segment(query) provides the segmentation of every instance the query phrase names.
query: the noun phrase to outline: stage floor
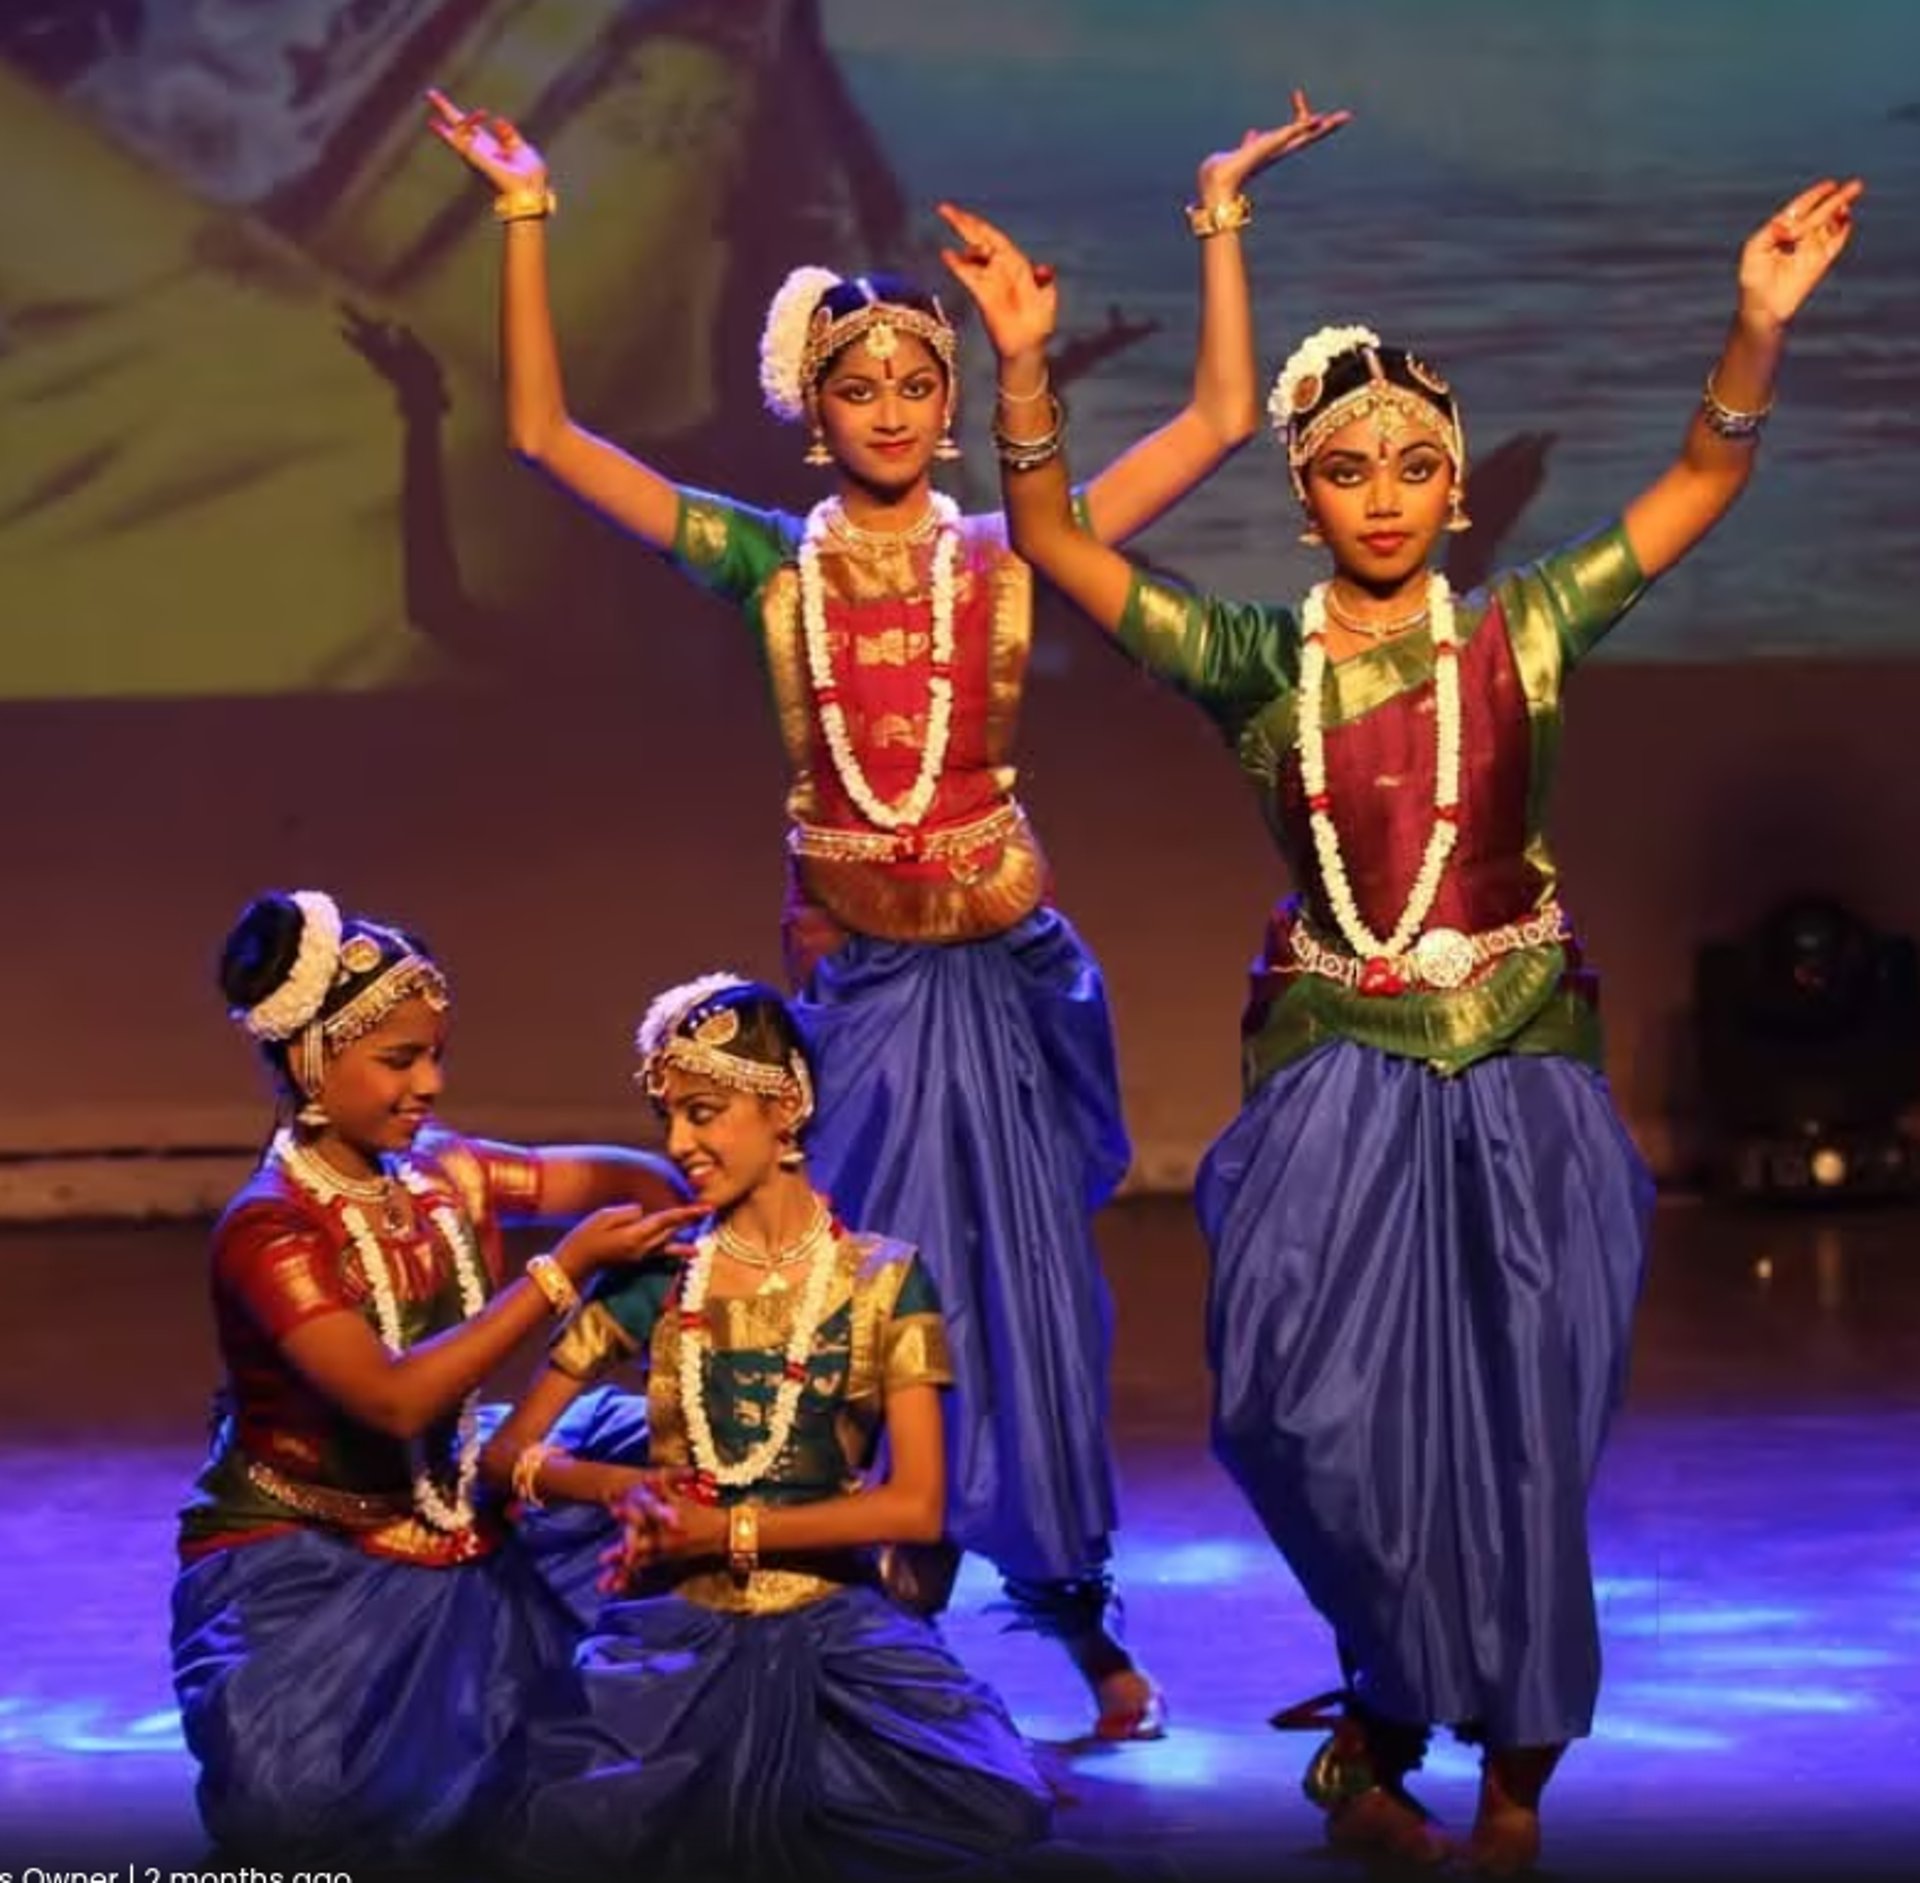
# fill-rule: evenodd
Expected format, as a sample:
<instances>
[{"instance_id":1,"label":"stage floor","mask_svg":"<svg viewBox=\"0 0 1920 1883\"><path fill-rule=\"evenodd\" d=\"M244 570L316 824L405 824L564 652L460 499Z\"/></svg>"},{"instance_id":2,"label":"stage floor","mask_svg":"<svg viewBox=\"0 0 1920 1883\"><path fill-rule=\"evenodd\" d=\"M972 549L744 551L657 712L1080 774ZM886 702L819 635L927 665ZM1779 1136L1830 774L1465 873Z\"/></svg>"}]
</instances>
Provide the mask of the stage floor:
<instances>
[{"instance_id":1,"label":"stage floor","mask_svg":"<svg viewBox=\"0 0 1920 1883\"><path fill-rule=\"evenodd\" d=\"M1629 1407L1616 1431L1593 1513L1607 1675L1596 1739L1574 1750L1550 1796L1548 1870L1557 1877L1906 1874L1920 1834L1920 1215L1741 1212L1675 1200L1662 1205ZM116 1866L119 1883L167 1883L167 1868L205 1868L165 1670L173 1507L197 1462L212 1371L200 1230L159 1227L0 1230L0 1843L0 1873ZM947 1632L962 1657L1000 1688L1063 1776L1062 1829L1078 1841L1159 1852L1193 1875L1244 1867L1265 1877L1337 1875L1296 1779L1312 1740L1267 1729L1270 1713L1336 1681L1325 1633L1207 1453L1201 1249L1185 1203L1154 1199L1119 1207L1101 1228L1120 1319L1115 1389L1125 1517L1119 1560L1135 1643L1169 1690L1174 1729L1162 1743L1096 1751L1075 1746L1089 1710L1064 1661L1032 1637L1002 1632L990 1576L970 1563ZM1451 1745L1431 1759L1422 1794L1450 1822L1470 1816L1474 1766Z\"/></svg>"}]
</instances>

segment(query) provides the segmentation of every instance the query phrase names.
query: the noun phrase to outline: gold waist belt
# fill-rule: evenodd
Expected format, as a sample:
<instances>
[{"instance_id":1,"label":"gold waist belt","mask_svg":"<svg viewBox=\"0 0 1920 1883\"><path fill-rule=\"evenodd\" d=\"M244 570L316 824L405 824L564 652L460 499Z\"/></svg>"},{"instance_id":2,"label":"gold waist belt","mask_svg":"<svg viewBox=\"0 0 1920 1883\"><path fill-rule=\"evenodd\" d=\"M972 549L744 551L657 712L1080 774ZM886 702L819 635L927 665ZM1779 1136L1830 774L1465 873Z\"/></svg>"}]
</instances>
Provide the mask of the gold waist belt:
<instances>
[{"instance_id":1,"label":"gold waist belt","mask_svg":"<svg viewBox=\"0 0 1920 1883\"><path fill-rule=\"evenodd\" d=\"M829 861L908 862L939 861L972 855L1005 841L1024 825L1024 814L1016 800L1008 799L986 814L963 824L931 830L882 831L814 825L795 820L789 829L788 846L793 855Z\"/></svg>"},{"instance_id":2,"label":"gold waist belt","mask_svg":"<svg viewBox=\"0 0 1920 1883\"><path fill-rule=\"evenodd\" d=\"M259 1491L297 1513L346 1530L372 1530L414 1515L411 1492L357 1493L292 1479L259 1460L248 1460L245 1477Z\"/></svg>"},{"instance_id":3,"label":"gold waist belt","mask_svg":"<svg viewBox=\"0 0 1920 1883\"><path fill-rule=\"evenodd\" d=\"M766 1559L747 1576L736 1576L730 1569L698 1570L670 1582L671 1592L699 1606L724 1613L758 1615L786 1613L821 1601L851 1586L874 1586L879 1578L870 1553L848 1550Z\"/></svg>"},{"instance_id":4,"label":"gold waist belt","mask_svg":"<svg viewBox=\"0 0 1920 1883\"><path fill-rule=\"evenodd\" d=\"M1408 950L1387 963L1392 977L1408 989L1451 991L1467 985L1486 966L1507 954L1560 942L1571 933L1563 908L1552 900L1529 918L1472 934L1449 928L1432 928L1423 933ZM1302 921L1295 921L1290 938L1296 968L1350 987L1361 987L1371 964L1352 954L1325 946Z\"/></svg>"}]
</instances>

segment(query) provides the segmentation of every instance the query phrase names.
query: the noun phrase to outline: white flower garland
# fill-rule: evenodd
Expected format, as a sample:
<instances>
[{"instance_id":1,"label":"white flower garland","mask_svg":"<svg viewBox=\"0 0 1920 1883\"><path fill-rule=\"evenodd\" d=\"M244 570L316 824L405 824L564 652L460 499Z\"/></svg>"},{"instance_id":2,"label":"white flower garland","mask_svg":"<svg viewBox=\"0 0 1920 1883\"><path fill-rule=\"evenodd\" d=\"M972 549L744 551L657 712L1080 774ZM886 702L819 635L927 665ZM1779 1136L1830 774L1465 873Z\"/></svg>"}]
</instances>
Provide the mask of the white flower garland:
<instances>
[{"instance_id":1,"label":"white flower garland","mask_svg":"<svg viewBox=\"0 0 1920 1883\"><path fill-rule=\"evenodd\" d=\"M1378 348L1382 344L1378 335L1364 325L1324 326L1303 340L1286 361L1274 383L1268 402L1268 413L1274 428L1284 433L1295 414L1295 400L1299 389L1308 378L1323 380L1332 363L1346 353L1368 347Z\"/></svg>"},{"instance_id":2,"label":"white flower garland","mask_svg":"<svg viewBox=\"0 0 1920 1883\"><path fill-rule=\"evenodd\" d=\"M246 1033L255 1040L274 1042L288 1039L305 1027L319 1012L338 969L343 919L333 898L321 891L298 891L291 898L302 912L303 922L294 963L285 980L261 1002L235 1014Z\"/></svg>"},{"instance_id":3,"label":"white flower garland","mask_svg":"<svg viewBox=\"0 0 1920 1883\"><path fill-rule=\"evenodd\" d=\"M431 1528L453 1536L471 1529L476 1519L472 1496L478 1473L480 1446L477 1415L479 1392L477 1387L463 1398L458 1415L455 1484L450 1500L433 1481L419 1447L413 1447L412 1498L415 1511ZM402 1167L401 1182L424 1207L452 1255L464 1322L485 1306L485 1286L480 1251L465 1218L444 1202L435 1202L433 1188L417 1171ZM397 1298L378 1234L357 1202L348 1201L341 1212L367 1278L381 1341L396 1358L405 1351ZM315 1160L283 1131L276 1135L269 1152L296 1181L325 1202L352 1191L334 1186Z\"/></svg>"},{"instance_id":4,"label":"white flower garland","mask_svg":"<svg viewBox=\"0 0 1920 1883\"><path fill-rule=\"evenodd\" d=\"M1384 939L1371 932L1357 906L1342 858L1338 833L1333 821L1325 770L1326 584L1316 585L1306 598L1302 611L1303 647L1300 675L1299 760L1317 858L1332 915L1349 947L1363 960L1396 960L1407 952L1431 911L1445 865L1457 841L1462 745L1462 720L1455 613L1451 589L1443 574L1428 577L1428 607L1435 660L1436 731L1435 818L1422 861L1397 924Z\"/></svg>"},{"instance_id":5,"label":"white flower garland","mask_svg":"<svg viewBox=\"0 0 1920 1883\"><path fill-rule=\"evenodd\" d=\"M873 791L852 748L832 672L820 554L838 513L838 499L827 499L809 513L798 555L804 641L810 678L824 737L836 775L860 814L874 826L891 831L919 825L930 811L945 763L951 733L955 639L956 567L960 545L959 510L950 497L935 493L930 500L940 519L932 566L932 628L928 726L916 780L899 802L889 805Z\"/></svg>"},{"instance_id":6,"label":"white flower garland","mask_svg":"<svg viewBox=\"0 0 1920 1883\"><path fill-rule=\"evenodd\" d=\"M805 392L801 378L801 368L813 313L824 294L841 283L842 277L830 270L812 265L794 269L770 301L760 344L759 374L764 403L770 412L789 423L800 420L805 414Z\"/></svg>"},{"instance_id":7,"label":"white flower garland","mask_svg":"<svg viewBox=\"0 0 1920 1883\"><path fill-rule=\"evenodd\" d=\"M707 1411L705 1371L706 1332L700 1319L711 1278L717 1239L712 1233L699 1239L684 1271L679 1303L679 1375L682 1405L692 1455L698 1471L715 1486L743 1488L756 1484L774 1467L790 1439L807 1383L807 1368L824 1314L826 1299L838 1263L837 1230L829 1214L807 1240L817 1243L797 1306L785 1354L785 1366L765 1436L738 1459L729 1463L721 1460Z\"/></svg>"}]
</instances>

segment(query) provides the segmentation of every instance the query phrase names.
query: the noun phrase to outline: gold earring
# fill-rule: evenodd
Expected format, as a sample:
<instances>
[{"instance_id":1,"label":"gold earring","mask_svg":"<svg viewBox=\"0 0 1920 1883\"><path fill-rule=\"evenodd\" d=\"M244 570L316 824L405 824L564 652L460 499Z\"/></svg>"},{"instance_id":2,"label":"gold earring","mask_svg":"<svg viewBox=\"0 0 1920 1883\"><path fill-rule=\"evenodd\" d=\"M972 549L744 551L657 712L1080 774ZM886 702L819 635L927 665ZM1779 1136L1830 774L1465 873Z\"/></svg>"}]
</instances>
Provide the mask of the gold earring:
<instances>
[{"instance_id":1,"label":"gold earring","mask_svg":"<svg viewBox=\"0 0 1920 1883\"><path fill-rule=\"evenodd\" d=\"M1309 522L1301 532L1298 540L1304 545L1311 547L1322 547L1325 543L1325 539L1316 523Z\"/></svg>"},{"instance_id":2,"label":"gold earring","mask_svg":"<svg viewBox=\"0 0 1920 1883\"><path fill-rule=\"evenodd\" d=\"M300 1126L316 1130L324 1128L330 1121L328 1113L317 1095L309 1098L300 1106L295 1115L295 1122Z\"/></svg>"},{"instance_id":3,"label":"gold earring","mask_svg":"<svg viewBox=\"0 0 1920 1883\"><path fill-rule=\"evenodd\" d=\"M809 466L824 467L831 465L834 460L825 438L823 430L817 424L813 429L811 440L803 461Z\"/></svg>"},{"instance_id":4,"label":"gold earring","mask_svg":"<svg viewBox=\"0 0 1920 1883\"><path fill-rule=\"evenodd\" d=\"M960 446L953 436L950 427L942 433L933 451L933 457L937 460L948 462L959 460L963 454Z\"/></svg>"},{"instance_id":5,"label":"gold earring","mask_svg":"<svg viewBox=\"0 0 1920 1883\"><path fill-rule=\"evenodd\" d=\"M804 1150L795 1139L788 1143L777 1155L776 1161L781 1170L794 1171L803 1168L807 1157Z\"/></svg>"},{"instance_id":6,"label":"gold earring","mask_svg":"<svg viewBox=\"0 0 1920 1883\"><path fill-rule=\"evenodd\" d=\"M1462 533L1472 528L1472 521L1465 509L1463 488L1457 483L1449 490L1447 519L1444 527L1448 533Z\"/></svg>"}]
</instances>

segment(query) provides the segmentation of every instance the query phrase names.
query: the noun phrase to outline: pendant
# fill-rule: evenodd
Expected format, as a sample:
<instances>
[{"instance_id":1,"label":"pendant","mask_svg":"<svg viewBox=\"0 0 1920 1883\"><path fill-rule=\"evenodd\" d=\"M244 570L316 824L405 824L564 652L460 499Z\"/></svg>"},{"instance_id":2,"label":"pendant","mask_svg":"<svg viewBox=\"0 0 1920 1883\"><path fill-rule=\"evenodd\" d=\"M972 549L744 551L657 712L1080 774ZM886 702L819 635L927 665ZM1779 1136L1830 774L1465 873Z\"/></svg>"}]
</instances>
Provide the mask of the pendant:
<instances>
[{"instance_id":1,"label":"pendant","mask_svg":"<svg viewBox=\"0 0 1920 1883\"><path fill-rule=\"evenodd\" d=\"M788 1284L778 1272L769 1274L756 1291L757 1296L761 1297L788 1292Z\"/></svg>"},{"instance_id":2,"label":"pendant","mask_svg":"<svg viewBox=\"0 0 1920 1883\"><path fill-rule=\"evenodd\" d=\"M1385 956L1377 956L1368 959L1363 966L1358 985L1358 992L1368 996L1390 996L1405 992L1406 980L1393 960Z\"/></svg>"}]
</instances>

